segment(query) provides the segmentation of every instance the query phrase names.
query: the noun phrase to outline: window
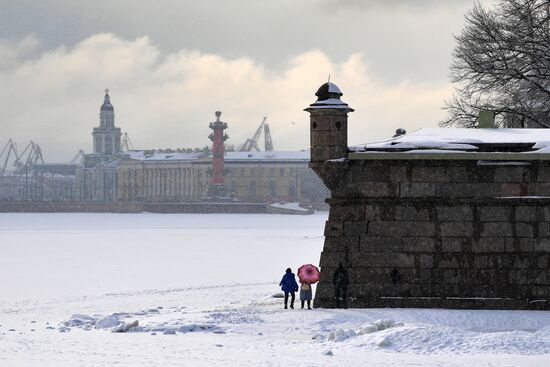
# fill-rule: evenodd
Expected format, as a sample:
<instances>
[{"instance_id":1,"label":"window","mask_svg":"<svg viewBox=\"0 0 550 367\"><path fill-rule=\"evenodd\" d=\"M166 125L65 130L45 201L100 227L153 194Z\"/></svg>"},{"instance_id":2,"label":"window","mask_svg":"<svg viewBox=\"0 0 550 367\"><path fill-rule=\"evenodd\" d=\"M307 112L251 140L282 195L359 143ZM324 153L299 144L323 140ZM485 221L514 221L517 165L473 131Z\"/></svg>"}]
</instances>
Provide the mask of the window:
<instances>
[{"instance_id":1,"label":"window","mask_svg":"<svg viewBox=\"0 0 550 367\"><path fill-rule=\"evenodd\" d=\"M284 177L285 175L285 169L286 168L282 167L280 169L280 177Z\"/></svg>"},{"instance_id":2,"label":"window","mask_svg":"<svg viewBox=\"0 0 550 367\"><path fill-rule=\"evenodd\" d=\"M269 183L269 194L271 197L275 197L276 195L276 185L275 181L271 180Z\"/></svg>"},{"instance_id":3,"label":"window","mask_svg":"<svg viewBox=\"0 0 550 367\"><path fill-rule=\"evenodd\" d=\"M257 186L255 181L251 181L249 185L249 195L251 198L255 198L257 194Z\"/></svg>"},{"instance_id":4,"label":"window","mask_svg":"<svg viewBox=\"0 0 550 367\"><path fill-rule=\"evenodd\" d=\"M296 187L296 183L294 182L290 182L289 185L289 197L290 197L292 201L296 201L296 196L297 192Z\"/></svg>"},{"instance_id":5,"label":"window","mask_svg":"<svg viewBox=\"0 0 550 367\"><path fill-rule=\"evenodd\" d=\"M243 177L246 175L245 170L245 168L241 168L240 171L240 176Z\"/></svg>"}]
</instances>

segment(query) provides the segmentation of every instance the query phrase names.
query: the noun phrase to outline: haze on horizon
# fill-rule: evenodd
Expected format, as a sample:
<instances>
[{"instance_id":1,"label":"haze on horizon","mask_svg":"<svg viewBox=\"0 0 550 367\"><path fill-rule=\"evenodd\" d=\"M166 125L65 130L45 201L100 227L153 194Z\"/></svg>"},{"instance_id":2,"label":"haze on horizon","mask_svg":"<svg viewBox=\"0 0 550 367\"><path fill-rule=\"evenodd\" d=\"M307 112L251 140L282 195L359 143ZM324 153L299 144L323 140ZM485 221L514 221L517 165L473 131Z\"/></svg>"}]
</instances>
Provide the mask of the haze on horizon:
<instances>
[{"instance_id":1,"label":"haze on horizon","mask_svg":"<svg viewBox=\"0 0 550 367\"><path fill-rule=\"evenodd\" d=\"M454 43L453 35L463 29L465 12L473 6L473 0L421 0L417 1L349 0L238 0L224 6L213 0L192 1L104 0L77 2L61 0L19 1L0 0L0 109L0 146L12 137L21 146L32 140L40 144L47 162L69 161L80 148L91 153L91 130L96 125L105 87L109 88L116 115L116 125L129 134L136 149L195 147L208 145L208 123L214 120L214 111L223 110L222 120L229 122L229 144L239 145L251 135L264 115L268 117L276 150L307 149L309 144L308 115L302 110L315 100L314 92L329 76L344 92L343 100L356 110L350 117L350 145L388 138L399 127L411 130L423 127L435 127L445 114L440 108L452 91L447 74ZM489 6L492 0L481 2Z\"/></svg>"}]
</instances>

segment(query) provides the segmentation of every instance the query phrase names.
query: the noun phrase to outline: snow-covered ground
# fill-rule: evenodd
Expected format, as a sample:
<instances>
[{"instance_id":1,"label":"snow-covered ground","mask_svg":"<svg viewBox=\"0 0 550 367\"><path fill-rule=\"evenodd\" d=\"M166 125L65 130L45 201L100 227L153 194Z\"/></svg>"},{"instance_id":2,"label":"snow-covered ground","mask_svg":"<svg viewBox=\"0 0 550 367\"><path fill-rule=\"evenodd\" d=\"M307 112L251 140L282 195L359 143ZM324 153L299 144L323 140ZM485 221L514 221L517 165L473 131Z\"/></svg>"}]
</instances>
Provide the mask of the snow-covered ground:
<instances>
[{"instance_id":1,"label":"snow-covered ground","mask_svg":"<svg viewBox=\"0 0 550 367\"><path fill-rule=\"evenodd\" d=\"M317 263L323 242L322 232L326 214L305 216L264 215L55 214L0 214L0 366L289 366L550 366L550 312L477 311L398 309L342 310L282 310L282 299L273 297L279 290L277 285L286 267L296 268L303 263Z\"/></svg>"}]
</instances>

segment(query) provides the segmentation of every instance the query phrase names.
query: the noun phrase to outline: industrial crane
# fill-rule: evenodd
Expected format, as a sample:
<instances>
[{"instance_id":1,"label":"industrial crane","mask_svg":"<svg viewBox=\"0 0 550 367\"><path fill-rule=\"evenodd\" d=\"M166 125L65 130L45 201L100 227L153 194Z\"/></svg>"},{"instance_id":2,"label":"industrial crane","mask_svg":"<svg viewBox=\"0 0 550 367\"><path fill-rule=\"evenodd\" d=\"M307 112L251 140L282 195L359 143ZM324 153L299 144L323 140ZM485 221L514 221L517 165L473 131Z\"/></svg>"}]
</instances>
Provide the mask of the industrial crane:
<instances>
[{"instance_id":1,"label":"industrial crane","mask_svg":"<svg viewBox=\"0 0 550 367\"><path fill-rule=\"evenodd\" d=\"M274 151L273 143L272 140L270 132L269 124L265 123L264 128L264 136L265 150L266 152L270 152Z\"/></svg>"},{"instance_id":2,"label":"industrial crane","mask_svg":"<svg viewBox=\"0 0 550 367\"><path fill-rule=\"evenodd\" d=\"M134 149L133 145L127 132L125 132L122 138L122 147L121 147L123 152L127 152Z\"/></svg>"},{"instance_id":3,"label":"industrial crane","mask_svg":"<svg viewBox=\"0 0 550 367\"><path fill-rule=\"evenodd\" d=\"M41 163L45 163L43 158L42 153L40 146L32 141L30 141L21 154L15 159L14 165L19 169L27 168L39 162Z\"/></svg>"},{"instance_id":4,"label":"industrial crane","mask_svg":"<svg viewBox=\"0 0 550 367\"><path fill-rule=\"evenodd\" d=\"M265 124L267 117L264 117L260 125L255 132L252 138L248 138L238 151L252 151L254 148L256 151L260 151L260 150L258 146L258 141L259 139Z\"/></svg>"},{"instance_id":5,"label":"industrial crane","mask_svg":"<svg viewBox=\"0 0 550 367\"><path fill-rule=\"evenodd\" d=\"M269 125L266 122L267 117L264 117L261 123L255 132L252 138L248 138L238 151L251 151L253 150L260 151L258 144L260 136L263 130L264 134L265 146L265 151L272 151L274 150L273 146L273 142L271 137Z\"/></svg>"},{"instance_id":6,"label":"industrial crane","mask_svg":"<svg viewBox=\"0 0 550 367\"><path fill-rule=\"evenodd\" d=\"M9 139L7 143L4 147L0 153L0 163L4 154L6 154L5 158L2 164L2 166L0 166L0 176L3 176L6 170L11 154L13 154L15 158L16 161L20 159L17 153L17 148L16 143L11 140L13 139Z\"/></svg>"},{"instance_id":7,"label":"industrial crane","mask_svg":"<svg viewBox=\"0 0 550 367\"><path fill-rule=\"evenodd\" d=\"M70 163L71 164L78 164L82 163L82 160L85 154L85 152L81 149L73 158Z\"/></svg>"}]
</instances>

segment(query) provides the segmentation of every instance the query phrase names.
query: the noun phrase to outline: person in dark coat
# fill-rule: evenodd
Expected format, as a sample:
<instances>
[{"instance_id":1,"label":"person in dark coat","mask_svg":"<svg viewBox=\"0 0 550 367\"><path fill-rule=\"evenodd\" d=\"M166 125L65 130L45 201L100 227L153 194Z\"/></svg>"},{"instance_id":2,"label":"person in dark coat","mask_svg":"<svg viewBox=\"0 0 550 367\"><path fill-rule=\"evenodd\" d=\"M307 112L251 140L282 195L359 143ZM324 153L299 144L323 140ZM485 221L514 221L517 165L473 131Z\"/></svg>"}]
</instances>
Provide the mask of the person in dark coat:
<instances>
[{"instance_id":1,"label":"person in dark coat","mask_svg":"<svg viewBox=\"0 0 550 367\"><path fill-rule=\"evenodd\" d=\"M295 292L299 291L298 290L298 285L295 279L295 275L292 272L290 268L286 268L286 272L281 281L279 285L284 293L285 296L284 301L284 308L287 309L288 299L290 293L291 296L290 308L294 309Z\"/></svg>"},{"instance_id":2,"label":"person in dark coat","mask_svg":"<svg viewBox=\"0 0 550 367\"><path fill-rule=\"evenodd\" d=\"M340 262L336 270L333 275L333 284L335 293L335 297L337 308L340 308L342 304L344 308L347 308L347 288L349 284L349 278L347 270L344 267L342 262Z\"/></svg>"}]
</instances>

